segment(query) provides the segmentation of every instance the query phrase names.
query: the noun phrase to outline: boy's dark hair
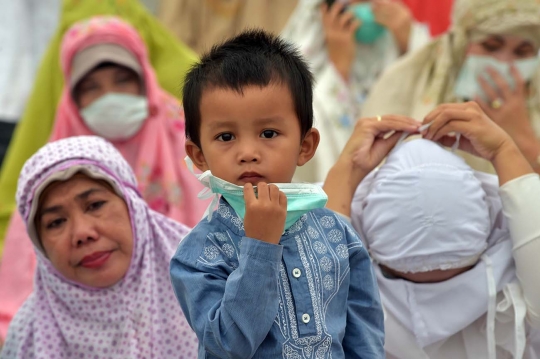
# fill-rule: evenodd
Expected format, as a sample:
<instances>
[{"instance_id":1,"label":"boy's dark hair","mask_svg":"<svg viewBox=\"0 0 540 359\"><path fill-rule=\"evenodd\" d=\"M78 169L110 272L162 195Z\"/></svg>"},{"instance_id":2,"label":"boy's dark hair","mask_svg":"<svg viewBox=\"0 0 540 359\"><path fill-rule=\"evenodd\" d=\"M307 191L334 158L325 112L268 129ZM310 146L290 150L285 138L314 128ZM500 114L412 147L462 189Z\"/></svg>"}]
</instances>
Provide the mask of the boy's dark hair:
<instances>
[{"instance_id":1,"label":"boy's dark hair","mask_svg":"<svg viewBox=\"0 0 540 359\"><path fill-rule=\"evenodd\" d=\"M200 62L192 67L185 78L183 89L183 103L185 114L185 127L186 137L192 141L200 148L200 126L201 122L200 109L201 98L204 90L215 88L231 89L241 93L245 86L257 86L264 87L272 83L282 83L287 85L292 95L296 114L300 122L302 138L312 128L313 122L313 77L307 65L295 47L276 36L272 35L261 30L252 29L244 32L214 47L201 58Z\"/></svg>"}]
</instances>

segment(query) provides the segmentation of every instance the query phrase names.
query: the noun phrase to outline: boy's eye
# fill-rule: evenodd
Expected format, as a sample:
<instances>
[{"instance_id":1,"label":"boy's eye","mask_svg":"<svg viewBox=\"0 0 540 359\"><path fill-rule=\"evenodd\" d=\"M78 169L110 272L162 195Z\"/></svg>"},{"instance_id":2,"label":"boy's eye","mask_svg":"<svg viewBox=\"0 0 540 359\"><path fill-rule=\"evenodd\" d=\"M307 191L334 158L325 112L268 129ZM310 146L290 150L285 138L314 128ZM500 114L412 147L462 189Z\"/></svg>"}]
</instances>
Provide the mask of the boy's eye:
<instances>
[{"instance_id":1,"label":"boy's eye","mask_svg":"<svg viewBox=\"0 0 540 359\"><path fill-rule=\"evenodd\" d=\"M268 139L276 137L279 134L276 131L272 130L266 130L261 133L261 137Z\"/></svg>"},{"instance_id":2,"label":"boy's eye","mask_svg":"<svg viewBox=\"0 0 540 359\"><path fill-rule=\"evenodd\" d=\"M234 138L234 136L230 133L224 133L220 135L216 138L219 141L227 142L233 140Z\"/></svg>"},{"instance_id":3,"label":"boy's eye","mask_svg":"<svg viewBox=\"0 0 540 359\"><path fill-rule=\"evenodd\" d=\"M95 211L101 208L107 202L105 201L95 201L90 204L87 209L89 211Z\"/></svg>"},{"instance_id":4,"label":"boy's eye","mask_svg":"<svg viewBox=\"0 0 540 359\"><path fill-rule=\"evenodd\" d=\"M65 219L63 218L59 218L54 220L53 220L49 222L48 223L46 226L47 229L53 229L57 228L61 226L61 224L65 222Z\"/></svg>"}]
</instances>

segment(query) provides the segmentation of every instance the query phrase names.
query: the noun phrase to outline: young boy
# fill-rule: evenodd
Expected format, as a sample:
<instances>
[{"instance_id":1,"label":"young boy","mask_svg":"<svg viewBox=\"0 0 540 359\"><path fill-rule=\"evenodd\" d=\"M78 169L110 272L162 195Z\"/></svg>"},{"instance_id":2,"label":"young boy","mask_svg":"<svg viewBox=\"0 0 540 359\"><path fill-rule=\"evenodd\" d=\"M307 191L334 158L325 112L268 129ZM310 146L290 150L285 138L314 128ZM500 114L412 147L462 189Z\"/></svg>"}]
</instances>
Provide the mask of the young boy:
<instances>
[{"instance_id":1,"label":"young boy","mask_svg":"<svg viewBox=\"0 0 540 359\"><path fill-rule=\"evenodd\" d=\"M312 78L306 64L290 45L261 31L247 31L212 49L186 76L183 99L186 119L187 153L197 168L206 172L198 178L215 192L223 195L211 219L204 218L182 242L171 262L172 283L184 313L199 339L199 358L384 358L383 315L376 283L368 254L354 230L332 211L324 209L326 195L310 184L290 184L296 167L304 164L313 157L319 141L319 132L312 127Z\"/></svg>"}]
</instances>

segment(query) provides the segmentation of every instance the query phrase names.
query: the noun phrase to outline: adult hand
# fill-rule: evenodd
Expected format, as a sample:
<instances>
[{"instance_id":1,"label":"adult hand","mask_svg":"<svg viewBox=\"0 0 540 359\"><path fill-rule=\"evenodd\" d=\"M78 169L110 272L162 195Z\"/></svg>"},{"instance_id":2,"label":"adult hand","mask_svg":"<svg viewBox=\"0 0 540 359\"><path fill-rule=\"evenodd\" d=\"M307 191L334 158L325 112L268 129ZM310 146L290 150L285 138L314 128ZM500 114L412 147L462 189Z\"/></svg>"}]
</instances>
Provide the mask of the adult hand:
<instances>
[{"instance_id":1,"label":"adult hand","mask_svg":"<svg viewBox=\"0 0 540 359\"><path fill-rule=\"evenodd\" d=\"M244 184L244 196L246 208L246 212L244 222L245 233L247 237L256 239L273 244L278 244L284 230L287 212L287 199L285 194L279 190L277 186L261 182L257 184L258 195L255 196L253 185L250 183Z\"/></svg>"},{"instance_id":2,"label":"adult hand","mask_svg":"<svg viewBox=\"0 0 540 359\"><path fill-rule=\"evenodd\" d=\"M321 10L322 22L325 35L327 51L330 59L339 73L345 80L349 79L351 69L356 53L356 46L354 37L354 33L360 25L360 21L356 19L352 13L344 11L345 5L344 3L336 1L329 9L326 3L322 3Z\"/></svg>"},{"instance_id":3,"label":"adult hand","mask_svg":"<svg viewBox=\"0 0 540 359\"><path fill-rule=\"evenodd\" d=\"M356 125L337 162L330 170L323 187L328 196L327 208L349 217L351 202L357 187L367 174L379 165L397 143L403 132L417 133L420 125L416 120L403 116L387 115L382 117L361 119L357 121Z\"/></svg>"},{"instance_id":4,"label":"adult hand","mask_svg":"<svg viewBox=\"0 0 540 359\"><path fill-rule=\"evenodd\" d=\"M372 6L373 12L375 16L375 20L380 24L392 31L409 27L413 23L413 18L411 12L407 7L407 6L400 1L394 0L372 0Z\"/></svg>"},{"instance_id":5,"label":"adult hand","mask_svg":"<svg viewBox=\"0 0 540 359\"><path fill-rule=\"evenodd\" d=\"M423 132L424 138L439 142L446 146L450 146L454 144L456 140L455 133L461 133L459 145L459 149L491 161L502 151L511 147L515 147L515 144L507 133L486 115L480 106L475 102L442 104L435 109L425 117L423 124L431 124L429 128Z\"/></svg>"},{"instance_id":6,"label":"adult hand","mask_svg":"<svg viewBox=\"0 0 540 359\"><path fill-rule=\"evenodd\" d=\"M430 127L423 132L424 138L437 141L446 146L451 146L456 140L452 133L460 133L461 137L458 148L491 161L498 175L501 186L511 180L530 173L534 173L533 169L511 137L485 114L476 102L467 102L469 103L442 104L425 117L424 124L432 123Z\"/></svg>"},{"instance_id":7,"label":"adult hand","mask_svg":"<svg viewBox=\"0 0 540 359\"><path fill-rule=\"evenodd\" d=\"M372 0L372 6L373 12L375 16L375 20L380 24L387 28L393 35L397 43L401 53L405 53L408 48L409 37L413 22L413 17L411 12L407 6L398 0Z\"/></svg>"},{"instance_id":8,"label":"adult hand","mask_svg":"<svg viewBox=\"0 0 540 359\"><path fill-rule=\"evenodd\" d=\"M489 117L509 134L523 152L527 153L529 149L536 153L531 153L530 157L534 157L534 161L539 154L538 149L539 146L529 119L529 115L527 105L527 91L526 84L516 67L513 64L510 69L516 87L513 90L497 70L489 68L488 73L496 84L493 86L480 75L479 82L487 96L488 100L486 101L478 97L475 100Z\"/></svg>"},{"instance_id":9,"label":"adult hand","mask_svg":"<svg viewBox=\"0 0 540 359\"><path fill-rule=\"evenodd\" d=\"M397 115L387 115L374 118L368 118L360 119L356 124L354 131L344 149L342 155L352 155L353 162L363 173L367 174L379 165L397 143L403 132L416 133L420 126L419 122L411 118Z\"/></svg>"}]
</instances>

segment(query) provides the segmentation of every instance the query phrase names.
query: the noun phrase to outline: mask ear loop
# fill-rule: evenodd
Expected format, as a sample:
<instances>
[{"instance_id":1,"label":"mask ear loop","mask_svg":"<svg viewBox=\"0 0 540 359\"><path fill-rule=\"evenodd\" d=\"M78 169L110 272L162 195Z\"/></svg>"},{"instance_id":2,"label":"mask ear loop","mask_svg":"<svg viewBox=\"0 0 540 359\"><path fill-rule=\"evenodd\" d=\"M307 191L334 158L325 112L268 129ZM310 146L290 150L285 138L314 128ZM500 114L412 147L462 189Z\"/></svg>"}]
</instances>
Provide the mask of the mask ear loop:
<instances>
[{"instance_id":1,"label":"mask ear loop","mask_svg":"<svg viewBox=\"0 0 540 359\"><path fill-rule=\"evenodd\" d=\"M216 193L212 192L209 179L212 175L210 169L200 174L195 173L194 168L194 164L192 160L187 155L184 160L187 166L189 171L194 175L205 188L198 193L197 197L202 200L206 200L213 197L213 198L210 204L207 208L202 217L202 219L207 218L209 222L212 218L213 210L217 208L220 196Z\"/></svg>"},{"instance_id":2,"label":"mask ear loop","mask_svg":"<svg viewBox=\"0 0 540 359\"><path fill-rule=\"evenodd\" d=\"M461 135L460 133L456 133L456 139L455 143L451 146L451 151L454 152L459 148L460 138L461 140ZM404 132L401 136L394 148L397 148L400 144L404 142L404 140L412 133L408 132ZM430 123L423 125L418 129L419 133L429 128L432 124L433 123Z\"/></svg>"}]
</instances>

